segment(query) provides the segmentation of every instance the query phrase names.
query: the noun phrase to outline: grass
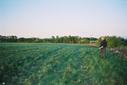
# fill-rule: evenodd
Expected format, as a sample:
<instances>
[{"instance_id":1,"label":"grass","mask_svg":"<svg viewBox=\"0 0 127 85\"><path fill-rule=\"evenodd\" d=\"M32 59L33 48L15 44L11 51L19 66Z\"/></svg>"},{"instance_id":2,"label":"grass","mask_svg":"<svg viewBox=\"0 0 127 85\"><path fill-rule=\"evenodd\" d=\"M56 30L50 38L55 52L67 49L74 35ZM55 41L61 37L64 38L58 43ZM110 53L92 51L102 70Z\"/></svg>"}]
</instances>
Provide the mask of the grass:
<instances>
[{"instance_id":1,"label":"grass","mask_svg":"<svg viewBox=\"0 0 127 85\"><path fill-rule=\"evenodd\" d=\"M87 46L80 45L66 44L54 44L46 43L48 44L22 43L1 43L0 46L0 77L1 75L0 81L1 85L4 81L6 85L127 85L127 61L118 56L120 55L114 54L108 50L105 58L101 58L99 55L99 51L98 48Z\"/></svg>"}]
</instances>

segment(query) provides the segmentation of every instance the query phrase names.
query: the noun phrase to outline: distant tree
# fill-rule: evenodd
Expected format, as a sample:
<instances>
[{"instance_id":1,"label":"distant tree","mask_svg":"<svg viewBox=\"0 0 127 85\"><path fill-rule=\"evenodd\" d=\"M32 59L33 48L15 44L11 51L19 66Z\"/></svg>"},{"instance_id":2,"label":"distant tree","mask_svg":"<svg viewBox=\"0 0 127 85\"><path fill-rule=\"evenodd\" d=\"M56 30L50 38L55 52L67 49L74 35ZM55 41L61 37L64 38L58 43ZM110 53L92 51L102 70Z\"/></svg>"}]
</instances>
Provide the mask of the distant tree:
<instances>
[{"instance_id":1,"label":"distant tree","mask_svg":"<svg viewBox=\"0 0 127 85\"><path fill-rule=\"evenodd\" d=\"M56 43L60 43L59 40L59 36L56 36L56 40L55 41Z\"/></svg>"},{"instance_id":2,"label":"distant tree","mask_svg":"<svg viewBox=\"0 0 127 85\"><path fill-rule=\"evenodd\" d=\"M17 42L17 36L9 36L9 41L12 42Z\"/></svg>"},{"instance_id":3,"label":"distant tree","mask_svg":"<svg viewBox=\"0 0 127 85\"><path fill-rule=\"evenodd\" d=\"M56 43L56 39L55 36L52 36L51 39L52 39L52 43Z\"/></svg>"}]
</instances>

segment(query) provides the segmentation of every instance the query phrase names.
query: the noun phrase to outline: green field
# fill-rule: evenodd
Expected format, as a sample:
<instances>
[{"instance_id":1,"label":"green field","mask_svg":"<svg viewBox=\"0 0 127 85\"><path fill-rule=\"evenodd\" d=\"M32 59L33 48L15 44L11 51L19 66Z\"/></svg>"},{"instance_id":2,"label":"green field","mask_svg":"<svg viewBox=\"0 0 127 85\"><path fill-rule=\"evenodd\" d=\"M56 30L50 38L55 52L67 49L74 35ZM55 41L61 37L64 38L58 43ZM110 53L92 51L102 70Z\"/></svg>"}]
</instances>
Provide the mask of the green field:
<instances>
[{"instance_id":1,"label":"green field","mask_svg":"<svg viewBox=\"0 0 127 85\"><path fill-rule=\"evenodd\" d=\"M1 43L0 46L0 85L5 81L5 85L127 85L127 61L123 59L116 54L111 53L108 49L107 51L106 58L102 58L99 56L99 52L98 48L87 46L82 45L66 44L49 44L29 43Z\"/></svg>"}]
</instances>

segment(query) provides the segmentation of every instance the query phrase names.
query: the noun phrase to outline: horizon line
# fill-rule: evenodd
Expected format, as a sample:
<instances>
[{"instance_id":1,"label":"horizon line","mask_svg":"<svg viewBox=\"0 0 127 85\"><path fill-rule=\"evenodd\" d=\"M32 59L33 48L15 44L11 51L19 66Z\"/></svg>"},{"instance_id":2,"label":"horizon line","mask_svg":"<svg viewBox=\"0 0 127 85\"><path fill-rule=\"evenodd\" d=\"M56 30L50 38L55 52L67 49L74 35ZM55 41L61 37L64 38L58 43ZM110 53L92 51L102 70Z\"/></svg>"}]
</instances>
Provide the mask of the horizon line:
<instances>
[{"instance_id":1,"label":"horizon line","mask_svg":"<svg viewBox=\"0 0 127 85\"><path fill-rule=\"evenodd\" d=\"M127 39L127 36L123 36L113 35L103 35L98 37L94 36L86 36L74 35L61 35L63 36L59 35L53 35L48 37L44 37L32 36L27 37L25 36L13 35L14 34L8 35L1 35L0 33L0 36L16 36L18 38L40 38L38 39L51 38L53 36L57 37L57 36L61 37L68 36L75 36L83 38L98 38L107 36L111 36L109 37L114 36L119 37Z\"/></svg>"}]
</instances>

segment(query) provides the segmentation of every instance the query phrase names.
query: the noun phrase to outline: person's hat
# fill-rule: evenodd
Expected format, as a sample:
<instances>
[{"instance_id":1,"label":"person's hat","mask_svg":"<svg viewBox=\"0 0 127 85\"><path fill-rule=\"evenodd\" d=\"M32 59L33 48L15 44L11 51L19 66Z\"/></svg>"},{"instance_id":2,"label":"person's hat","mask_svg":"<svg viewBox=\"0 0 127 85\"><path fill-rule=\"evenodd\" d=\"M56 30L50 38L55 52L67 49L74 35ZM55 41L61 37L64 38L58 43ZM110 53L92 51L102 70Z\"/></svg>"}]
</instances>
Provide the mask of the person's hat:
<instances>
[{"instance_id":1,"label":"person's hat","mask_svg":"<svg viewBox=\"0 0 127 85\"><path fill-rule=\"evenodd\" d=\"M101 37L101 40L105 40L105 37Z\"/></svg>"}]
</instances>

